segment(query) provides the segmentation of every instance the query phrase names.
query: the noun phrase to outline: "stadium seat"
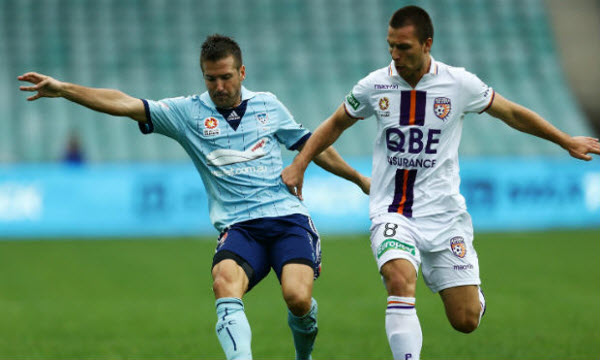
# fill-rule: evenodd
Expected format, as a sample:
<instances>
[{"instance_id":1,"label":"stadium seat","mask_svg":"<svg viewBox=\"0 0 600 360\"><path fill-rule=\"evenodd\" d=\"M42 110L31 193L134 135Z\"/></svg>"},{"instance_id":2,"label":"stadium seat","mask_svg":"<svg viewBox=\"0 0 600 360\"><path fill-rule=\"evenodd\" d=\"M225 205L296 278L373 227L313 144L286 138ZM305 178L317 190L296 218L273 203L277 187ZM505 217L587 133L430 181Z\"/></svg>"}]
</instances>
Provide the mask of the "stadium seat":
<instances>
[{"instance_id":1,"label":"stadium seat","mask_svg":"<svg viewBox=\"0 0 600 360\"><path fill-rule=\"evenodd\" d=\"M193 0L101 0L90 2L75 0L19 1L0 1L0 52L11 56L0 58L0 79L11 79L28 69L44 72L65 80L92 86L118 88L134 96L155 99L203 92L204 88L198 66L199 48L205 36L217 32L233 36L241 43L248 72L246 87L275 93L307 128L313 129L337 107L354 84L371 71L387 65L389 61L385 36L387 19L399 4L392 0L363 1L309 0L247 2L242 0L204 0L201 5ZM431 14L436 27L433 54L437 60L468 68L506 97L531 107L567 132L581 134L591 131L565 81L542 0L428 0L421 3ZM15 90L14 81L1 81L2 105L0 109L0 126L11 133L0 132L0 161L53 161L59 157L69 130L77 128L91 161L121 161L184 160L186 154L171 140L140 136L134 123L113 119L63 102L28 104ZM527 155L560 153L558 147L515 132L487 116L466 116L461 153L469 155ZM375 128L368 120L343 136L336 146L344 155L370 155ZM18 144L37 137L45 140L32 143L26 148ZM49 138L30 132L37 129ZM43 118L43 123L31 125Z\"/></svg>"}]
</instances>

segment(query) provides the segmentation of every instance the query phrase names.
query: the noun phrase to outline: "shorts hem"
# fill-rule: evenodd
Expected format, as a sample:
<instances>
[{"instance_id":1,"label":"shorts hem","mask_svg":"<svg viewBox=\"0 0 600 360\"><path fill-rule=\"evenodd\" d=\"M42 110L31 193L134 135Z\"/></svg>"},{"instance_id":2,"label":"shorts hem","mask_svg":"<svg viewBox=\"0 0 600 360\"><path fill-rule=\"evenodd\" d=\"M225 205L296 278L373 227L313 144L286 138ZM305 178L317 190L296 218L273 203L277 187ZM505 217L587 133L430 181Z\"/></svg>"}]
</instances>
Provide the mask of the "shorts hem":
<instances>
[{"instance_id":1,"label":"shorts hem","mask_svg":"<svg viewBox=\"0 0 600 360\"><path fill-rule=\"evenodd\" d=\"M418 274L420 264L410 255L404 253L399 256L389 256L388 258L384 258L384 260L383 261L377 260L377 264L379 272L381 272L381 268L388 262L393 260L400 259L406 260L410 262L413 266Z\"/></svg>"},{"instance_id":2,"label":"shorts hem","mask_svg":"<svg viewBox=\"0 0 600 360\"><path fill-rule=\"evenodd\" d=\"M439 291L454 287L473 285L480 286L481 284L481 280L477 279L479 280L468 280L452 282L441 285L434 287L430 287L428 286L430 290L434 293L438 293Z\"/></svg>"}]
</instances>

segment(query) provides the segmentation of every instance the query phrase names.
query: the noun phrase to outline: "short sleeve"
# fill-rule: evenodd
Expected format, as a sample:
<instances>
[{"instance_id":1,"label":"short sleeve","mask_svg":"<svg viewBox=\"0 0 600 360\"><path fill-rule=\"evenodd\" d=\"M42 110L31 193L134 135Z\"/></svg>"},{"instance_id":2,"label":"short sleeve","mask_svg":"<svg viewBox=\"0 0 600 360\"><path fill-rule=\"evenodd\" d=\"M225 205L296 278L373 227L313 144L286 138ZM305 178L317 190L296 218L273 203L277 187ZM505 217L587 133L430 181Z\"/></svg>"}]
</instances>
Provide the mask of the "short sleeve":
<instances>
[{"instance_id":1,"label":"short sleeve","mask_svg":"<svg viewBox=\"0 0 600 360\"><path fill-rule=\"evenodd\" d=\"M273 103L275 107L274 111L275 115L278 120L278 128L275 133L275 136L280 143L284 144L287 149L291 150L295 150L305 142L309 138L311 133L300 124L295 121L292 115L286 107L282 103L275 99L274 99Z\"/></svg>"},{"instance_id":2,"label":"short sleeve","mask_svg":"<svg viewBox=\"0 0 600 360\"><path fill-rule=\"evenodd\" d=\"M176 139L178 138L185 122L189 117L189 98L181 97L170 98L157 101L149 100L142 100L145 108L147 121L146 123L139 123L140 130L145 134L154 132Z\"/></svg>"},{"instance_id":3,"label":"short sleeve","mask_svg":"<svg viewBox=\"0 0 600 360\"><path fill-rule=\"evenodd\" d=\"M486 84L475 75L466 71L463 77L462 95L464 99L464 112L476 112L481 113L487 110L492 103L495 95L494 90Z\"/></svg>"},{"instance_id":4,"label":"short sleeve","mask_svg":"<svg viewBox=\"0 0 600 360\"><path fill-rule=\"evenodd\" d=\"M345 97L344 104L345 110L348 115L354 118L362 119L367 118L374 115L374 111L369 101L371 87L368 84L366 78L360 81L355 85L350 93Z\"/></svg>"}]
</instances>

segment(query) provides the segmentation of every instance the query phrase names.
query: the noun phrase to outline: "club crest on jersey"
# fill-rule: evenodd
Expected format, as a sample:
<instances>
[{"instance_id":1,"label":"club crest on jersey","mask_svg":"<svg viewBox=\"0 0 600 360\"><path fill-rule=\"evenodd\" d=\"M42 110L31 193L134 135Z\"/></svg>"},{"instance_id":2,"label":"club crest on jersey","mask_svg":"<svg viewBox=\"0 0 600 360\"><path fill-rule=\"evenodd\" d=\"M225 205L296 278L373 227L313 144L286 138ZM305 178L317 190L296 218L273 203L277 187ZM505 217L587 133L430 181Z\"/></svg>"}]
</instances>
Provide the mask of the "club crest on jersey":
<instances>
[{"instance_id":1,"label":"club crest on jersey","mask_svg":"<svg viewBox=\"0 0 600 360\"><path fill-rule=\"evenodd\" d=\"M268 117L267 113L257 113L255 117L261 124L266 125L268 122Z\"/></svg>"},{"instance_id":2,"label":"club crest on jersey","mask_svg":"<svg viewBox=\"0 0 600 360\"><path fill-rule=\"evenodd\" d=\"M389 107L389 99L386 97L381 97L379 101L379 108L383 111L387 110Z\"/></svg>"},{"instance_id":3,"label":"club crest on jersey","mask_svg":"<svg viewBox=\"0 0 600 360\"><path fill-rule=\"evenodd\" d=\"M209 117L204 119L204 127L203 132L205 136L210 136L219 135L220 133L220 129L216 127L218 127L219 123L217 119L213 117Z\"/></svg>"},{"instance_id":4,"label":"club crest on jersey","mask_svg":"<svg viewBox=\"0 0 600 360\"><path fill-rule=\"evenodd\" d=\"M445 120L446 118L449 114L451 110L451 102L449 98L442 97L438 97L434 99L433 111L434 110L435 115L442 120Z\"/></svg>"},{"instance_id":5,"label":"club crest on jersey","mask_svg":"<svg viewBox=\"0 0 600 360\"><path fill-rule=\"evenodd\" d=\"M457 236L450 239L450 246L453 254L458 257L463 259L466 255L467 251L466 245L464 241L464 238L460 236Z\"/></svg>"}]
</instances>

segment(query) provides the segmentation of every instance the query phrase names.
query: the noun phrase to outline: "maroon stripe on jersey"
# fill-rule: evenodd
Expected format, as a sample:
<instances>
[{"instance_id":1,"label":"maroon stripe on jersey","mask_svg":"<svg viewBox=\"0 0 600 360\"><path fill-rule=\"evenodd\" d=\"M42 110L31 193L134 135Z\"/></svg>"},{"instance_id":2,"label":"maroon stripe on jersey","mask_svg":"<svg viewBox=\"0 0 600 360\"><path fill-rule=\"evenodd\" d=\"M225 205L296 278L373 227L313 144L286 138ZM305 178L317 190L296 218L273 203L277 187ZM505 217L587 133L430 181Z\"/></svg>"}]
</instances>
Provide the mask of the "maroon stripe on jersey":
<instances>
[{"instance_id":1,"label":"maroon stripe on jersey","mask_svg":"<svg viewBox=\"0 0 600 360\"><path fill-rule=\"evenodd\" d=\"M397 169L395 179L394 198L392 203L388 208L388 212L400 213L407 217L412 218L412 208L414 200L414 186L416 178L417 170Z\"/></svg>"},{"instance_id":2,"label":"maroon stripe on jersey","mask_svg":"<svg viewBox=\"0 0 600 360\"><path fill-rule=\"evenodd\" d=\"M414 125L423 126L425 122L426 97L426 92L424 91L415 91L416 101L414 120Z\"/></svg>"},{"instance_id":3,"label":"maroon stripe on jersey","mask_svg":"<svg viewBox=\"0 0 600 360\"><path fill-rule=\"evenodd\" d=\"M401 91L400 118L400 125L405 125L403 126L412 125L423 126L425 121L426 97L426 91L421 91L414 90L410 91Z\"/></svg>"}]
</instances>

